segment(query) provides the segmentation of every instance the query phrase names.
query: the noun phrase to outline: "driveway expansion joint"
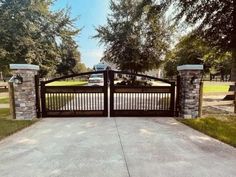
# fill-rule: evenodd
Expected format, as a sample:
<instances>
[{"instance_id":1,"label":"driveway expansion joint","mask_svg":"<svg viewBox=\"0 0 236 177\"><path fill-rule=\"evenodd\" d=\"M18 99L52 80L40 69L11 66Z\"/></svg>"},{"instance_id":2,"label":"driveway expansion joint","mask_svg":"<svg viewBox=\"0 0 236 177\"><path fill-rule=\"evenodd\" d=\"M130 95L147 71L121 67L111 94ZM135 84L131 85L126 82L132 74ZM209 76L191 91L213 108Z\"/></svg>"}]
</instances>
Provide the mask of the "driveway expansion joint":
<instances>
[{"instance_id":1,"label":"driveway expansion joint","mask_svg":"<svg viewBox=\"0 0 236 177\"><path fill-rule=\"evenodd\" d=\"M128 165L126 156L124 150L124 149L121 138L118 127L117 123L116 118L113 118L115 123L116 129L120 144L122 152L126 167L127 171L129 177L131 177Z\"/></svg>"}]
</instances>

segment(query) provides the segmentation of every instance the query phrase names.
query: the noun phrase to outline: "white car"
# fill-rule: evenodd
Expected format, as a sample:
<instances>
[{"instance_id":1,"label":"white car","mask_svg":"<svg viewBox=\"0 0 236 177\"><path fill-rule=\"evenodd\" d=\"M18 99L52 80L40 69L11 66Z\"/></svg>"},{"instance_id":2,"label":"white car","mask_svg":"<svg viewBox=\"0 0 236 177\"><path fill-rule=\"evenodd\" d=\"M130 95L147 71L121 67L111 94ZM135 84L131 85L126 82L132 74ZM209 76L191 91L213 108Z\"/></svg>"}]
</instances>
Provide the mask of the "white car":
<instances>
[{"instance_id":1,"label":"white car","mask_svg":"<svg viewBox=\"0 0 236 177\"><path fill-rule=\"evenodd\" d=\"M104 84L103 74L92 74L89 78L88 82L88 86L103 86Z\"/></svg>"}]
</instances>

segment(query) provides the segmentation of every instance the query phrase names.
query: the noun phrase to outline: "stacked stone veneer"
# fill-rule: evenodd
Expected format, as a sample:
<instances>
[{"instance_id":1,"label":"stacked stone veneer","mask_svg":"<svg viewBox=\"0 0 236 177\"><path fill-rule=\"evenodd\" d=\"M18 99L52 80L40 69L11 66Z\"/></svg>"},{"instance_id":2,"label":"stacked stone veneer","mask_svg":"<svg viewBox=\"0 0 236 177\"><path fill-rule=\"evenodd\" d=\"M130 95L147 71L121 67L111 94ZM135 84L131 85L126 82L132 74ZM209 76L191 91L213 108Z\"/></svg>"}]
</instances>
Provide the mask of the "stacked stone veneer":
<instances>
[{"instance_id":1,"label":"stacked stone veneer","mask_svg":"<svg viewBox=\"0 0 236 177\"><path fill-rule=\"evenodd\" d=\"M27 64L11 64L10 67L12 70L13 77L14 76L18 74L23 77L23 83L21 84L13 84L14 90L14 98L15 106L14 104L16 119L31 119L36 118L36 101L35 82L35 75L37 75L39 68L39 66Z\"/></svg>"},{"instance_id":2,"label":"stacked stone veneer","mask_svg":"<svg viewBox=\"0 0 236 177\"><path fill-rule=\"evenodd\" d=\"M178 66L177 70L179 71L180 79L181 77L180 86L181 86L180 93L180 116L184 118L194 118L198 117L199 113L199 109L200 103L199 105L200 91L200 84L202 75L203 65L181 65L183 66ZM196 78L193 81L192 78ZM193 82L190 81L192 80Z\"/></svg>"}]
</instances>

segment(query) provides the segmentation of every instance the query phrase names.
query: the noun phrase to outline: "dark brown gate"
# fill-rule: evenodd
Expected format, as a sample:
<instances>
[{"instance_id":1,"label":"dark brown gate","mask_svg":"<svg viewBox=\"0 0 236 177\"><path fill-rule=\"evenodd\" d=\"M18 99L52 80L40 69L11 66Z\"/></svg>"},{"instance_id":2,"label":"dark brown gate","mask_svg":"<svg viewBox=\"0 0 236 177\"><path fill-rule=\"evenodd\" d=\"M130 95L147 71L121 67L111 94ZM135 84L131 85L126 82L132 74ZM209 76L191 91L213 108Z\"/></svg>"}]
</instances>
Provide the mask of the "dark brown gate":
<instances>
[{"instance_id":1,"label":"dark brown gate","mask_svg":"<svg viewBox=\"0 0 236 177\"><path fill-rule=\"evenodd\" d=\"M96 117L103 116L103 117L108 115L108 109L107 102L108 98L107 73L106 71L99 71L97 72L90 72L72 75L50 80L49 81L41 82L41 97L42 117L89 117L93 116ZM88 76L93 74L102 74L103 76L104 82L102 86L94 85L96 86L51 86L47 84L57 81L63 80L80 76Z\"/></svg>"},{"instance_id":2,"label":"dark brown gate","mask_svg":"<svg viewBox=\"0 0 236 177\"><path fill-rule=\"evenodd\" d=\"M110 71L110 115L114 117L121 116L119 117L142 116L175 116L175 82L172 82L165 80L149 76L138 74L134 74L126 72L114 71ZM135 78L139 77L147 80L151 79L156 81L160 81L165 84L161 86L141 86L134 82L127 85L128 82L123 82L116 81L117 79L114 75L125 75L131 78Z\"/></svg>"},{"instance_id":3,"label":"dark brown gate","mask_svg":"<svg viewBox=\"0 0 236 177\"><path fill-rule=\"evenodd\" d=\"M171 82L167 80L161 79L155 77L139 74L135 74L127 72L115 71L100 71L96 72L90 72L71 75L58 78L47 81L41 81L39 87L39 82L36 82L36 88L40 88L36 95L40 95L37 99L38 116L43 117L108 117L108 100L110 101L110 116L115 117L148 116L153 117L158 116L165 117L178 115L179 106L175 106L177 102L175 96L175 82ZM69 85L63 86L51 86L50 83L57 81L79 77L87 77L93 74L102 74L104 82L101 86L96 85L94 86L73 86ZM149 79L156 82L162 82L162 85L141 85L137 84L138 81L142 81L144 79L146 84ZM125 82L120 80L124 76L129 78ZM108 97L108 90L110 90L110 96ZM177 95L177 101L178 99L178 94ZM37 77L36 81L38 81Z\"/></svg>"}]
</instances>

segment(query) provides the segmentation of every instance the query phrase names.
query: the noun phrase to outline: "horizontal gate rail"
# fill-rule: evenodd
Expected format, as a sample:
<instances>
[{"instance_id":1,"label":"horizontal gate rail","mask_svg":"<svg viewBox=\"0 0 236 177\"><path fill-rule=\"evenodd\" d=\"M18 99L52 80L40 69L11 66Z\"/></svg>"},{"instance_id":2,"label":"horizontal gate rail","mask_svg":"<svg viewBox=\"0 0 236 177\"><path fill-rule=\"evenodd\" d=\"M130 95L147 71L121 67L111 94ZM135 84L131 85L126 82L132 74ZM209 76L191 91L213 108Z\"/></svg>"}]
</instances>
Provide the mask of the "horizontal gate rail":
<instances>
[{"instance_id":1,"label":"horizontal gate rail","mask_svg":"<svg viewBox=\"0 0 236 177\"><path fill-rule=\"evenodd\" d=\"M102 86L91 86L93 87L89 86L46 86L45 90L47 94L48 93L58 93L56 92L63 93L103 93L104 91L104 87Z\"/></svg>"},{"instance_id":2,"label":"horizontal gate rail","mask_svg":"<svg viewBox=\"0 0 236 177\"><path fill-rule=\"evenodd\" d=\"M114 88L114 92L123 93L170 93L172 89L170 86L147 86L143 87L137 86L115 86Z\"/></svg>"}]
</instances>

